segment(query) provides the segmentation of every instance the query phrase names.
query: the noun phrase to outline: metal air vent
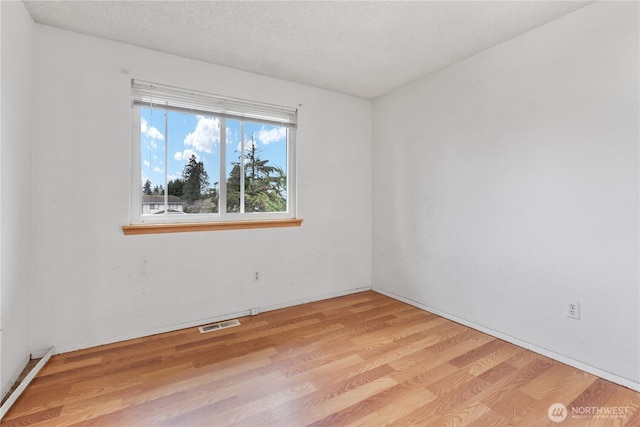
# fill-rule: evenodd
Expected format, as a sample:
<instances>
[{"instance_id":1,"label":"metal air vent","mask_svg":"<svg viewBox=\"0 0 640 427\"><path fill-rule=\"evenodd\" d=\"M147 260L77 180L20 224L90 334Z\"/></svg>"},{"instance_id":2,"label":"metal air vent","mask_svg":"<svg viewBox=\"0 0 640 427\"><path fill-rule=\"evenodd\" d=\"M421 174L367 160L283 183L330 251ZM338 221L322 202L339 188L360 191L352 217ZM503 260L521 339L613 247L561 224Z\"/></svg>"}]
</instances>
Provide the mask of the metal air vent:
<instances>
[{"instance_id":1,"label":"metal air vent","mask_svg":"<svg viewBox=\"0 0 640 427\"><path fill-rule=\"evenodd\" d=\"M205 333L214 331L228 328L241 325L237 319L233 319L212 324L199 327L200 333Z\"/></svg>"}]
</instances>

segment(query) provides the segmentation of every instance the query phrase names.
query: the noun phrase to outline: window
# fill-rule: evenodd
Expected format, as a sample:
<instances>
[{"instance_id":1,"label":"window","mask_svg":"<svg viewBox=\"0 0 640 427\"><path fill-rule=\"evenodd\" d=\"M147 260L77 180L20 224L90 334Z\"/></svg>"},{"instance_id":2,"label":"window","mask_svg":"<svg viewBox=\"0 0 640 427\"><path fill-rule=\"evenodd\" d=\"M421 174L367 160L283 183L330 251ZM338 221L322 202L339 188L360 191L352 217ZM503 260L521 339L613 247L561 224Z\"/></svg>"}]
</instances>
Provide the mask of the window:
<instances>
[{"instance_id":1,"label":"window","mask_svg":"<svg viewBox=\"0 0 640 427\"><path fill-rule=\"evenodd\" d=\"M132 84L132 155L133 161L131 207L131 224L256 221L295 218L295 181L294 146L297 109L235 99L134 80Z\"/></svg>"}]
</instances>

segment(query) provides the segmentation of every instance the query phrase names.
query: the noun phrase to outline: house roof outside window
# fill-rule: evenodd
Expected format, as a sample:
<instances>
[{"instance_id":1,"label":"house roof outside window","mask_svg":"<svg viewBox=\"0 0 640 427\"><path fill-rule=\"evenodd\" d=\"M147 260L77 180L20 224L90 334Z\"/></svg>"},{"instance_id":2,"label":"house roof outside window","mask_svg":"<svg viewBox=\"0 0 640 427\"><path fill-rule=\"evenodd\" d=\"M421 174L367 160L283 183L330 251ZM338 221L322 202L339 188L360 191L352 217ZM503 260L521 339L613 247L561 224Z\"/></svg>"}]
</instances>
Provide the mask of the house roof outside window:
<instances>
[{"instance_id":1,"label":"house roof outside window","mask_svg":"<svg viewBox=\"0 0 640 427\"><path fill-rule=\"evenodd\" d=\"M142 204L163 204L165 195L142 195ZM183 204L186 202L182 198L172 195L168 195L168 204Z\"/></svg>"}]
</instances>

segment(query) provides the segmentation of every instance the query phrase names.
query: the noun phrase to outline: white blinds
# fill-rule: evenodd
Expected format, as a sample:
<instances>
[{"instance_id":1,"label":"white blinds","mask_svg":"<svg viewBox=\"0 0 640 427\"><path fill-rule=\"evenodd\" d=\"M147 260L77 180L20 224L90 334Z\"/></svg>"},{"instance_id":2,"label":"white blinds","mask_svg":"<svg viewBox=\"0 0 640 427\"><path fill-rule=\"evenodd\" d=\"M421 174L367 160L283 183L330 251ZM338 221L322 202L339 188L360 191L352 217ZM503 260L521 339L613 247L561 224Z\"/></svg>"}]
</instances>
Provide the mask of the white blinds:
<instances>
[{"instance_id":1,"label":"white blinds","mask_svg":"<svg viewBox=\"0 0 640 427\"><path fill-rule=\"evenodd\" d=\"M196 91L189 90L138 80L132 80L132 94L133 104L151 108L161 108L185 112L194 114L213 115L220 117L248 120L261 123L277 125L296 129L297 109L227 97Z\"/></svg>"}]
</instances>

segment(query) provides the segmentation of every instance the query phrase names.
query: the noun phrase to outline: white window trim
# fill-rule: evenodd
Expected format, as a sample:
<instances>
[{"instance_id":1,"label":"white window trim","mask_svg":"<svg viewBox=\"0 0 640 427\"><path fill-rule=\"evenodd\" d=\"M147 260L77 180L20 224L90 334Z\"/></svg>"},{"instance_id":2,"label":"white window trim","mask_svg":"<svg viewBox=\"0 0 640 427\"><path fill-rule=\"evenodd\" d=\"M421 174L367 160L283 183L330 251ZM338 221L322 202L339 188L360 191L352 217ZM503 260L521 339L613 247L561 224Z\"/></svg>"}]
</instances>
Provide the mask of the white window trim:
<instances>
[{"instance_id":1,"label":"white window trim","mask_svg":"<svg viewBox=\"0 0 640 427\"><path fill-rule=\"evenodd\" d=\"M250 213L226 213L226 186L220 186L219 195L219 212L210 214L191 214L179 215L163 214L143 215L142 210L141 161L140 105L132 101L131 110L130 165L130 224L135 225L207 223L227 223L258 222L278 220L288 220L297 218L296 189L297 174L295 160L296 156L295 149L296 145L295 136L296 121L286 123L287 131L287 206L286 212ZM220 170L220 182L226 182L226 164L224 160L226 145L222 143L226 135L225 115L199 110L197 112L221 119ZM284 125L284 123L276 123L272 120L268 121L262 121L252 113L242 117L235 113L226 116L236 119L251 122L264 122ZM185 108L174 108L159 104L152 107L159 109L196 113L196 111L189 111ZM248 102L227 97L222 98L215 95L209 95L214 99L224 99L224 101L239 104ZM200 92L183 91L188 94L208 95ZM272 106L287 111L294 110L283 107ZM264 104L250 102L251 105L268 106ZM174 91L179 89L168 87ZM167 186L165 182L165 195ZM137 82L132 81L132 86Z\"/></svg>"}]
</instances>

